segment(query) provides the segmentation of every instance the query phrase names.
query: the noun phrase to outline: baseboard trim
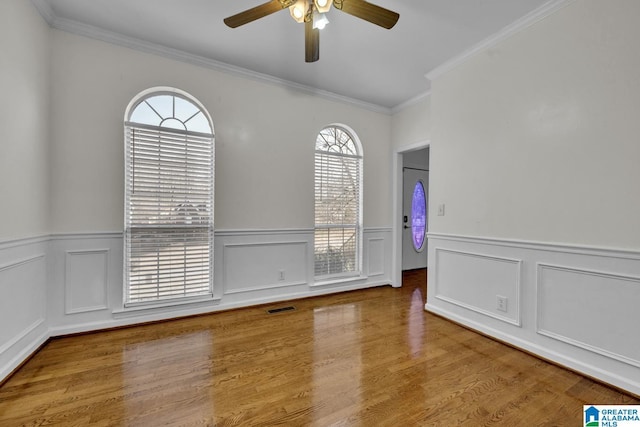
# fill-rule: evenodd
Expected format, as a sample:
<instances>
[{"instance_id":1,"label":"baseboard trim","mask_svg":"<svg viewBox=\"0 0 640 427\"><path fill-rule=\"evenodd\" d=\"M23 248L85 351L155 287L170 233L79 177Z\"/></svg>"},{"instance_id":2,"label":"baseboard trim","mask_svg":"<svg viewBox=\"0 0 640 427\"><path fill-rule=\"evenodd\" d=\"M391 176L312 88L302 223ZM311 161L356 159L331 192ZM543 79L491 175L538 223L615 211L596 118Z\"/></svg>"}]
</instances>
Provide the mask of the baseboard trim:
<instances>
[{"instance_id":1,"label":"baseboard trim","mask_svg":"<svg viewBox=\"0 0 640 427\"><path fill-rule=\"evenodd\" d=\"M49 333L49 331L46 331L38 337L31 345L23 350L10 361L3 370L0 370L0 388L14 375L51 340Z\"/></svg>"},{"instance_id":2,"label":"baseboard trim","mask_svg":"<svg viewBox=\"0 0 640 427\"><path fill-rule=\"evenodd\" d=\"M504 333L495 329L482 325L443 309L430 305L428 302L425 306L425 311L483 336L527 354L531 356L564 369L640 400L640 384L632 383L619 376L557 353L551 351L532 343ZM588 373L588 371L596 372L601 376L597 377ZM571 367L572 363L581 368Z\"/></svg>"}]
</instances>

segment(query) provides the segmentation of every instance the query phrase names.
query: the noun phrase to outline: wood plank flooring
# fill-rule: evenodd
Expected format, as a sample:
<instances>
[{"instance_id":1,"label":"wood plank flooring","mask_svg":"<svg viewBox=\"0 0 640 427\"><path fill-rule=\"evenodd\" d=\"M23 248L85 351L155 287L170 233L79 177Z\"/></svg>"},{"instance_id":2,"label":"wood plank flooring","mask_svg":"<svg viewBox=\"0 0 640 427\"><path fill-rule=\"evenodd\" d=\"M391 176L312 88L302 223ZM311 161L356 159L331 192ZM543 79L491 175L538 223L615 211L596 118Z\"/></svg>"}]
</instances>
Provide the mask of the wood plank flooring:
<instances>
[{"instance_id":1,"label":"wood plank flooring","mask_svg":"<svg viewBox=\"0 0 640 427\"><path fill-rule=\"evenodd\" d=\"M582 404L640 404L637 399L535 358L425 312L425 271L406 272L402 289L383 287L220 313L131 328L52 340L0 388L0 425L139 426L179 425L242 426L458 426L582 425ZM295 305L295 310L268 315L266 309Z\"/></svg>"}]
</instances>

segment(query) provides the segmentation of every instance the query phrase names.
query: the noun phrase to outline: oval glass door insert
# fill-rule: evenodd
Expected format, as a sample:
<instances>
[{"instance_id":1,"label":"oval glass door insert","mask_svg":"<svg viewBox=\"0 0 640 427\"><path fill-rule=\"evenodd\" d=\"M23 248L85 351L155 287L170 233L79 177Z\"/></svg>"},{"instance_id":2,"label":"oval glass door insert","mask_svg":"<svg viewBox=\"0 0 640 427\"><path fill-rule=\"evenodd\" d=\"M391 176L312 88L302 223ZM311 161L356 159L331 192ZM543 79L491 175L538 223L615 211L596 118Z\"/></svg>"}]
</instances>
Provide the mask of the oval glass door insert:
<instances>
[{"instance_id":1,"label":"oval glass door insert","mask_svg":"<svg viewBox=\"0 0 640 427\"><path fill-rule=\"evenodd\" d=\"M427 218L426 213L426 195L422 181L420 180L416 182L413 193L412 202L411 218L412 238L413 245L416 251L420 251L423 247L425 241L426 229L426 222Z\"/></svg>"}]
</instances>

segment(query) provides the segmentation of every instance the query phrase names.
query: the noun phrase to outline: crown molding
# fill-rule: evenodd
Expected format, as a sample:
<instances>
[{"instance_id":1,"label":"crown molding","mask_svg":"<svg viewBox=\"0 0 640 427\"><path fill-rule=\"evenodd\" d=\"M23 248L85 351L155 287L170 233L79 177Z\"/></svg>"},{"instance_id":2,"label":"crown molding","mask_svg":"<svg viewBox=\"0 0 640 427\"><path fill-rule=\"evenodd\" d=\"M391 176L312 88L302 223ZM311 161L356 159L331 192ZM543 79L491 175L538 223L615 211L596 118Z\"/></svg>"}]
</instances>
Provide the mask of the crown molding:
<instances>
[{"instance_id":1,"label":"crown molding","mask_svg":"<svg viewBox=\"0 0 640 427\"><path fill-rule=\"evenodd\" d=\"M424 92L397 105L391 108L391 113L394 114L398 113L406 109L419 103L423 100L431 96L431 90L427 90L429 91Z\"/></svg>"},{"instance_id":2,"label":"crown molding","mask_svg":"<svg viewBox=\"0 0 640 427\"><path fill-rule=\"evenodd\" d=\"M54 26L52 24L55 19L55 15L50 5L47 1L43 0L31 0L31 2L39 13L50 26Z\"/></svg>"},{"instance_id":3,"label":"crown molding","mask_svg":"<svg viewBox=\"0 0 640 427\"><path fill-rule=\"evenodd\" d=\"M63 31L131 49L206 68L254 80L260 82L279 86L316 96L332 101L348 104L371 111L388 115L392 115L392 109L334 93L254 71L176 49L145 41L137 38L126 36L73 20L57 17L46 0L31 0L35 7L51 27Z\"/></svg>"},{"instance_id":4,"label":"crown molding","mask_svg":"<svg viewBox=\"0 0 640 427\"><path fill-rule=\"evenodd\" d=\"M429 72L425 74L426 78L432 81L435 79L448 72L477 54L520 32L538 22L551 15L575 1L576 0L551 0L534 10L520 19L507 26L497 33L487 38L464 52L458 56L446 62Z\"/></svg>"}]
</instances>

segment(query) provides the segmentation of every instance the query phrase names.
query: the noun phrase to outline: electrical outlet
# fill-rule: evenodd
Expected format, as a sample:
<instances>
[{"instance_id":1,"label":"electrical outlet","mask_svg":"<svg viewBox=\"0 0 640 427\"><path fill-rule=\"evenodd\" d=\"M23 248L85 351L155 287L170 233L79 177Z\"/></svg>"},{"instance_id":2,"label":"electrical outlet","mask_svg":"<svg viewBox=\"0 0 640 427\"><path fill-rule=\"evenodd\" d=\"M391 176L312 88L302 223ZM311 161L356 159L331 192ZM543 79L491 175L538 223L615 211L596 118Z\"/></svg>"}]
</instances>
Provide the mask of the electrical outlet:
<instances>
[{"instance_id":1,"label":"electrical outlet","mask_svg":"<svg viewBox=\"0 0 640 427\"><path fill-rule=\"evenodd\" d=\"M285 279L285 271L283 270L279 270L279 281L284 281Z\"/></svg>"},{"instance_id":2,"label":"electrical outlet","mask_svg":"<svg viewBox=\"0 0 640 427\"><path fill-rule=\"evenodd\" d=\"M508 301L507 297L497 295L497 310L505 312L509 311L508 310Z\"/></svg>"}]
</instances>

